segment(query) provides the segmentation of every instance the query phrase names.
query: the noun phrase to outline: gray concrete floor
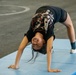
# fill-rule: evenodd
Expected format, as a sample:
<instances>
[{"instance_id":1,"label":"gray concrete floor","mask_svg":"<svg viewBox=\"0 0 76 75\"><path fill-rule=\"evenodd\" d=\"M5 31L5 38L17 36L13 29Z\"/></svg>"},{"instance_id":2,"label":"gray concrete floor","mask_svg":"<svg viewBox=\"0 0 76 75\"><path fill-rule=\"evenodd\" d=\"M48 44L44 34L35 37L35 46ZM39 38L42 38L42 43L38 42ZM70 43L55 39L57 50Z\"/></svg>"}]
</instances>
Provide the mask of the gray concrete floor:
<instances>
[{"instance_id":1,"label":"gray concrete floor","mask_svg":"<svg viewBox=\"0 0 76 75\"><path fill-rule=\"evenodd\" d=\"M62 0L64 1L60 0L0 0L0 14L5 14L10 12L11 13L15 11L20 11L23 9L18 9L17 7L13 7L16 6L25 6L30 8L30 10L24 13L17 14L11 15L0 15L0 58L4 56L17 50L22 39L25 32L28 30L32 16L35 12L37 8L43 5L51 5L60 7L64 9L69 12L70 15L74 25L75 31L76 34L76 0ZM65 26L61 25L63 24L57 23L56 22L55 28L55 32L56 38L65 39L67 39L68 38L67 33ZM8 7L4 5L14 5L12 8L11 6Z\"/></svg>"}]
</instances>

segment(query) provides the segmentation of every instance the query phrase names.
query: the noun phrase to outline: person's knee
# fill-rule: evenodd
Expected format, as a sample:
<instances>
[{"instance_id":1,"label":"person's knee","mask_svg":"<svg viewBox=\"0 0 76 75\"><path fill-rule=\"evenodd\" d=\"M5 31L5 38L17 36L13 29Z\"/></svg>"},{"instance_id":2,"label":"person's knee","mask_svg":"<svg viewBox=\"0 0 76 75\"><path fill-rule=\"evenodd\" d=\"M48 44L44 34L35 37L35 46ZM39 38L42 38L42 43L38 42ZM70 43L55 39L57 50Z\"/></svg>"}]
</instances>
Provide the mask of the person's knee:
<instances>
[{"instance_id":1,"label":"person's knee","mask_svg":"<svg viewBox=\"0 0 76 75\"><path fill-rule=\"evenodd\" d=\"M71 24L67 24L66 27L68 28L72 28L74 26Z\"/></svg>"}]
</instances>

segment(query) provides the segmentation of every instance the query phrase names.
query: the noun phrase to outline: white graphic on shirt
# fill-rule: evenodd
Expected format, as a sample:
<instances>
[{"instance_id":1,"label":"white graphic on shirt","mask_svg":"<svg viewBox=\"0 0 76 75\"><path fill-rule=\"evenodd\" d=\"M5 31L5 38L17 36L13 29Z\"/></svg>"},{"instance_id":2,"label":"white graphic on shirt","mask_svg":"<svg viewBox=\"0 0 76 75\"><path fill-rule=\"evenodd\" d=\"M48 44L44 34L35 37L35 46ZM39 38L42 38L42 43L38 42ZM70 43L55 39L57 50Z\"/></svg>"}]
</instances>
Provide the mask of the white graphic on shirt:
<instances>
[{"instance_id":1,"label":"white graphic on shirt","mask_svg":"<svg viewBox=\"0 0 76 75\"><path fill-rule=\"evenodd\" d=\"M41 13L41 17L39 18L44 19L44 23L43 21L44 25L45 26L41 26L42 21L39 19L38 19L36 23L38 24L36 26L35 24L34 31L39 28L41 29L45 29L45 31L46 33L48 29L48 25L52 25L54 18L54 14L53 16L52 12L49 11L51 10L47 10L45 13ZM34 15L34 17L38 15L38 13Z\"/></svg>"}]
</instances>

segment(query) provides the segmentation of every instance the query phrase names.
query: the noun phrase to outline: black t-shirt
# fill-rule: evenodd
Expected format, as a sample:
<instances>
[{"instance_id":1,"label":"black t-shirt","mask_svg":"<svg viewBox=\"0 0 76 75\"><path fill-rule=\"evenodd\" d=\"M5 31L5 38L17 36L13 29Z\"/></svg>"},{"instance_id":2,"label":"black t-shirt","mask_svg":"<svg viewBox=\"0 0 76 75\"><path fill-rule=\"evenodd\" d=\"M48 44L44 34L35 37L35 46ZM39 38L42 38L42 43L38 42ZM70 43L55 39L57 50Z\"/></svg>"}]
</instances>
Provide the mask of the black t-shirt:
<instances>
[{"instance_id":1,"label":"black t-shirt","mask_svg":"<svg viewBox=\"0 0 76 75\"><path fill-rule=\"evenodd\" d=\"M52 17L52 23L48 25L47 31L48 32L44 34L45 33L41 32L42 33L44 37L45 42L46 41L52 36L54 36L55 38L54 31L54 24L57 22L64 22L65 21L67 16L67 12L64 10L58 7L50 6L43 6L38 9L37 10L35 14L40 13L44 13L48 10L50 10L50 13L49 13ZM28 32L24 34L25 37L26 35L30 43L31 40L34 36L36 32L34 32L31 24L30 23L30 27L28 31L26 31Z\"/></svg>"}]
</instances>

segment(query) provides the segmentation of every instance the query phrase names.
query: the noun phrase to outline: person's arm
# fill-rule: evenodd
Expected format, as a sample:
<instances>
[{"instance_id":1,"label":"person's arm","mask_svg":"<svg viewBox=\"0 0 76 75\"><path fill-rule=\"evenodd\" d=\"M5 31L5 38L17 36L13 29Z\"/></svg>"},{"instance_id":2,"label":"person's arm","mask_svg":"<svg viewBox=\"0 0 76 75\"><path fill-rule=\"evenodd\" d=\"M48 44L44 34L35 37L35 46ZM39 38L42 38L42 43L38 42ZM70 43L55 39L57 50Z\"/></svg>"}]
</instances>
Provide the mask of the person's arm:
<instances>
[{"instance_id":1,"label":"person's arm","mask_svg":"<svg viewBox=\"0 0 76 75\"><path fill-rule=\"evenodd\" d=\"M51 37L47 40L47 49L46 47L47 51L47 68L48 72L60 72L61 70L56 69L52 69L51 66L52 55L51 48L52 50L53 40L54 39L53 36Z\"/></svg>"},{"instance_id":2,"label":"person's arm","mask_svg":"<svg viewBox=\"0 0 76 75\"><path fill-rule=\"evenodd\" d=\"M8 68L16 69L19 68L19 62L24 49L28 43L28 40L26 36L25 36L22 41L18 49L17 55L16 58L14 65L10 65Z\"/></svg>"}]
</instances>

